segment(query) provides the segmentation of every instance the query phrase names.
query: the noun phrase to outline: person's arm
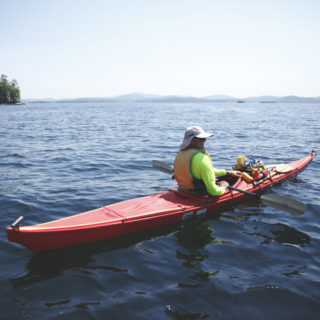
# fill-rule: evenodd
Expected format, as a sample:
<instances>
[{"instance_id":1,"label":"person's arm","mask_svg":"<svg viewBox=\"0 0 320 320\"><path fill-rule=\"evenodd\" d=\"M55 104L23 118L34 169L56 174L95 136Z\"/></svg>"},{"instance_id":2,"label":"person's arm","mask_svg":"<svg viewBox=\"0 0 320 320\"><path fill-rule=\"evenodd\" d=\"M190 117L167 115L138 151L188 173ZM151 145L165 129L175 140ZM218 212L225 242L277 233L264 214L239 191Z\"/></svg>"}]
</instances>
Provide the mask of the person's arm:
<instances>
[{"instance_id":1,"label":"person's arm","mask_svg":"<svg viewBox=\"0 0 320 320\"><path fill-rule=\"evenodd\" d=\"M226 189L217 185L216 186L215 170L210 159L204 154L198 152L193 158L191 164L191 172L193 176L203 181L206 187L208 193L213 196L217 196L221 195L225 193ZM218 175L225 175L227 171L223 170L217 170Z\"/></svg>"},{"instance_id":2,"label":"person's arm","mask_svg":"<svg viewBox=\"0 0 320 320\"><path fill-rule=\"evenodd\" d=\"M212 158L211 160L210 154L206 151L204 151L204 154L208 157L210 164L213 168L215 175L215 176L219 177L224 176L228 174L228 171L223 169L217 169L213 167Z\"/></svg>"},{"instance_id":3,"label":"person's arm","mask_svg":"<svg viewBox=\"0 0 320 320\"><path fill-rule=\"evenodd\" d=\"M218 169L214 168L214 170L215 176L216 176L218 177L227 175L227 171L223 169Z\"/></svg>"}]
</instances>

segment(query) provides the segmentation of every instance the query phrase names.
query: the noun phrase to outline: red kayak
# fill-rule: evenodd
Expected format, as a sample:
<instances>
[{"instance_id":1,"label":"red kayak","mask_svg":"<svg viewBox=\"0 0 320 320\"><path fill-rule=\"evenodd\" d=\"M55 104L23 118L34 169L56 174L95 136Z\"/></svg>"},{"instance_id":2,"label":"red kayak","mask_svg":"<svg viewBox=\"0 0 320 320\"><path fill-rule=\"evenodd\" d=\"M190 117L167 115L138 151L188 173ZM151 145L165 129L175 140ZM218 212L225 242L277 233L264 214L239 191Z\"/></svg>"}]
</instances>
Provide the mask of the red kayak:
<instances>
[{"instance_id":1,"label":"red kayak","mask_svg":"<svg viewBox=\"0 0 320 320\"><path fill-rule=\"evenodd\" d=\"M259 194L265 189L282 182L300 173L312 160L317 155L314 152L300 160L283 165L271 166L269 170L269 175L257 183L247 182L242 179L230 182L241 191L230 190L221 196L215 197L204 196L200 197L185 194L175 190L170 190L166 192L121 202L69 217L41 224L30 226L19 226L19 220L6 229L8 240L22 244L35 253L43 252L66 247L113 238L178 222L185 219L205 214L227 205L252 197L249 193L245 194L241 190Z\"/></svg>"}]
</instances>

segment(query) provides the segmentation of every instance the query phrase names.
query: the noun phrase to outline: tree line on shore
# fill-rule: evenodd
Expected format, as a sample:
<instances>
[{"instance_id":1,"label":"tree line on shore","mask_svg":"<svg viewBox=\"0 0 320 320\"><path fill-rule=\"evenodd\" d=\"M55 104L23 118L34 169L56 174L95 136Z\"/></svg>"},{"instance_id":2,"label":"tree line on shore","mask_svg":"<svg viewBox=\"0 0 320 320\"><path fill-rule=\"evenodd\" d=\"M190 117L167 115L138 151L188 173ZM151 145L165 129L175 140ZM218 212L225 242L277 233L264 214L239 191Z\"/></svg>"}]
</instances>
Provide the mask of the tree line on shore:
<instances>
[{"instance_id":1,"label":"tree line on shore","mask_svg":"<svg viewBox=\"0 0 320 320\"><path fill-rule=\"evenodd\" d=\"M20 89L16 80L9 81L7 76L3 74L1 74L0 79L0 104L15 104L20 102Z\"/></svg>"}]
</instances>

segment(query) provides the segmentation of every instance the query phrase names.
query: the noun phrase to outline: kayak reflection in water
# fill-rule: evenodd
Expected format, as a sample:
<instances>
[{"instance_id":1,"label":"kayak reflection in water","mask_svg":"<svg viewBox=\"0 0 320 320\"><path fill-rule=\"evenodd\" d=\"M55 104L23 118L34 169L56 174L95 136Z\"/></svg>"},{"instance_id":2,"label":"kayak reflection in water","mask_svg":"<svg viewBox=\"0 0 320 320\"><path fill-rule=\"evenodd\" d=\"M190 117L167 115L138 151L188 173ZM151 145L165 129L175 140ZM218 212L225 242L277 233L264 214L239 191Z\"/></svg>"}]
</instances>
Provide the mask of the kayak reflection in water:
<instances>
[{"instance_id":1,"label":"kayak reflection in water","mask_svg":"<svg viewBox=\"0 0 320 320\"><path fill-rule=\"evenodd\" d=\"M221 181L218 186L216 183L216 177L221 177L225 176L240 178L242 172L236 171L219 170L214 168L211 158L208 152L204 149L205 139L214 135L210 133L206 133L200 126L193 126L188 128L185 132L184 138L174 162L174 176L178 184L178 190L183 192L200 196L209 195L214 196L218 196L225 193L229 184L227 181Z\"/></svg>"}]
</instances>

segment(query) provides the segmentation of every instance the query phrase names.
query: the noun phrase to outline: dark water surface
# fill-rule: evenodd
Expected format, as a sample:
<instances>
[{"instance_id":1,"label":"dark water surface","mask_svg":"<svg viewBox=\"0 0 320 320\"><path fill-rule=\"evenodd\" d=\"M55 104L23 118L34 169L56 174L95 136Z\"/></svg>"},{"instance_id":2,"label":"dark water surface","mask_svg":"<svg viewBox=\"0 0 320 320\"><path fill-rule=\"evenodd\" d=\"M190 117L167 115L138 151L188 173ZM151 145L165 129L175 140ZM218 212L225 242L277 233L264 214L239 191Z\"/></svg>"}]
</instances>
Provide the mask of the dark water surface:
<instances>
[{"instance_id":1,"label":"dark water surface","mask_svg":"<svg viewBox=\"0 0 320 320\"><path fill-rule=\"evenodd\" d=\"M25 217L25 225L40 223L83 212L119 201L156 193L176 186L169 176L152 169L151 160L158 159L172 164L186 128L190 125L199 125L216 135L207 141L207 149L212 155L216 167L229 168L236 163L237 156L242 154L261 159L266 163L284 163L302 158L313 150L320 151L320 105L316 104L153 104L106 104L60 104L50 103L21 106L0 106L0 217L1 221L0 248L1 259L0 290L1 319L264 319L318 319L320 311L320 243L319 156L295 179L276 187L274 191L311 204L304 215L298 216L265 207L255 200L242 203L185 225L175 225L122 238L65 249L39 255L34 255L20 245L8 242L5 228L21 215Z\"/></svg>"}]
</instances>

